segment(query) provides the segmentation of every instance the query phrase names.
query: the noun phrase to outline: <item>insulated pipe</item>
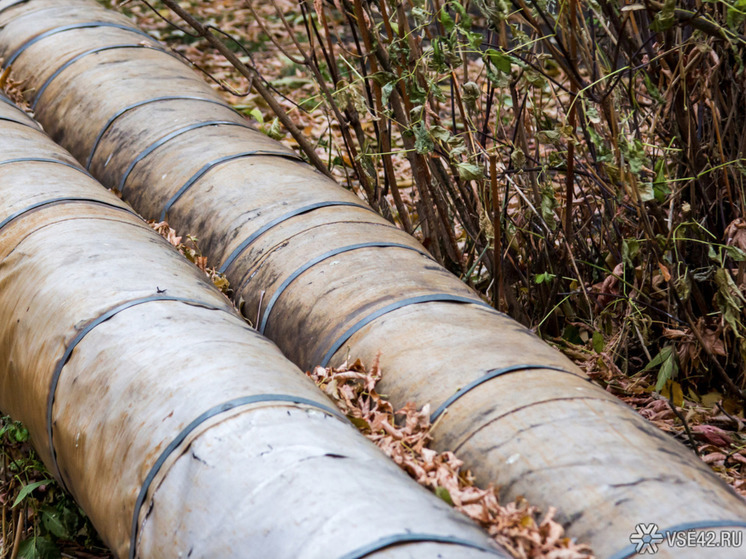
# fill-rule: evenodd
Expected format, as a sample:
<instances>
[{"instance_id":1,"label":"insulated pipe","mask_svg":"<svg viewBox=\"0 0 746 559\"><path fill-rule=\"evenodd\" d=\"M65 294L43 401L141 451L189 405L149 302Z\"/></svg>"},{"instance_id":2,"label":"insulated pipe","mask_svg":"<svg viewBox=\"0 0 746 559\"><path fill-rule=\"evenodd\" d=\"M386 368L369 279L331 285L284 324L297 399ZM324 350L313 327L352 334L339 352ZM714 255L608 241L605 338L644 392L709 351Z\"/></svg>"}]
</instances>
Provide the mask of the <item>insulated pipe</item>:
<instances>
[{"instance_id":1,"label":"insulated pipe","mask_svg":"<svg viewBox=\"0 0 746 559\"><path fill-rule=\"evenodd\" d=\"M414 482L352 426L276 346L249 328L229 303L207 280L115 196L101 187L67 152L47 138L26 115L0 96L0 409L26 424L40 457L91 518L102 537L119 558L359 558L366 557L408 559L508 557L473 523Z\"/></svg>"},{"instance_id":2,"label":"insulated pipe","mask_svg":"<svg viewBox=\"0 0 746 559\"><path fill-rule=\"evenodd\" d=\"M292 359L303 368L340 363L349 352L370 364L381 351L382 389L397 406L409 401L431 404L438 422L432 434L438 448L456 450L481 483L496 482L507 499L521 495L538 504L557 505L568 533L590 543L601 558L631 555L629 538L638 523L655 523L661 530L684 526L703 529L742 526L746 518L745 504L695 456L589 380L571 362L514 321L488 307L459 280L434 262L420 244L374 213L356 197L297 160L291 151L255 132L185 65L155 48L115 47L141 38L136 32L108 26L94 27L96 20L132 24L87 0L75 0L62 7L52 0L0 1L0 55L12 61L12 77L22 80L41 123L106 185L117 189L143 216L156 219L165 217L180 231L198 236L202 250L226 272L246 315ZM701 557L698 550L662 550L659 557ZM739 557L741 551L724 549L720 557Z\"/></svg>"}]
</instances>

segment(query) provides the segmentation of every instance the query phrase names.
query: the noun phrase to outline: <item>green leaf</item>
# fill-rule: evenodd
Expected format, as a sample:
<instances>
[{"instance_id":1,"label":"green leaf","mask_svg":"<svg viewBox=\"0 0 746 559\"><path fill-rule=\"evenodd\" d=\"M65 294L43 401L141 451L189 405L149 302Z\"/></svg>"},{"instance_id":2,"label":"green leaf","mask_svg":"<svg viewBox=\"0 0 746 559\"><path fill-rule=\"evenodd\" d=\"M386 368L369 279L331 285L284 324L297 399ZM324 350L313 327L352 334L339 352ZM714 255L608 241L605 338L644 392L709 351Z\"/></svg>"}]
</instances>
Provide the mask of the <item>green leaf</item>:
<instances>
[{"instance_id":1,"label":"green leaf","mask_svg":"<svg viewBox=\"0 0 746 559\"><path fill-rule=\"evenodd\" d=\"M649 165L649 161L644 146L640 140L636 138L630 141L625 137L621 135L619 145L621 150L630 168L630 171L636 175L640 175L645 166Z\"/></svg>"},{"instance_id":2,"label":"green leaf","mask_svg":"<svg viewBox=\"0 0 746 559\"><path fill-rule=\"evenodd\" d=\"M477 105L477 101L481 95L481 91L478 85L474 82L470 81L462 85L462 98L467 108L472 112L476 111Z\"/></svg>"},{"instance_id":3,"label":"green leaf","mask_svg":"<svg viewBox=\"0 0 746 559\"><path fill-rule=\"evenodd\" d=\"M655 389L660 392L668 380L676 377L678 373L678 366L673 348L673 346L667 346L668 354L665 360L660 367Z\"/></svg>"},{"instance_id":4,"label":"green leaf","mask_svg":"<svg viewBox=\"0 0 746 559\"><path fill-rule=\"evenodd\" d=\"M727 10L726 21L727 25L732 29L739 27L746 19L746 0L737 0L730 5Z\"/></svg>"},{"instance_id":5,"label":"green leaf","mask_svg":"<svg viewBox=\"0 0 746 559\"><path fill-rule=\"evenodd\" d=\"M510 74L511 64L511 60L509 56L493 49L487 49L487 52L485 53L489 59L489 61L493 63L497 69L506 74Z\"/></svg>"},{"instance_id":6,"label":"green leaf","mask_svg":"<svg viewBox=\"0 0 746 559\"><path fill-rule=\"evenodd\" d=\"M439 486L435 488L435 494L444 501L453 507L454 503L449 492L445 487Z\"/></svg>"},{"instance_id":7,"label":"green leaf","mask_svg":"<svg viewBox=\"0 0 746 559\"><path fill-rule=\"evenodd\" d=\"M476 180L482 178L484 175L484 171L483 167L467 162L461 162L456 165L458 171L459 177L463 180Z\"/></svg>"},{"instance_id":8,"label":"green leaf","mask_svg":"<svg viewBox=\"0 0 746 559\"><path fill-rule=\"evenodd\" d=\"M277 117L272 122L269 128L266 133L269 137L275 140L281 140L284 136L280 123Z\"/></svg>"},{"instance_id":9,"label":"green leaf","mask_svg":"<svg viewBox=\"0 0 746 559\"><path fill-rule=\"evenodd\" d=\"M450 34L453 30L455 26L455 22L448 12L443 8L440 13L439 19L444 28L446 34Z\"/></svg>"},{"instance_id":10,"label":"green leaf","mask_svg":"<svg viewBox=\"0 0 746 559\"><path fill-rule=\"evenodd\" d=\"M440 141L444 142L448 142L451 136L451 132L439 125L437 125L430 128L430 133L432 137Z\"/></svg>"},{"instance_id":11,"label":"green leaf","mask_svg":"<svg viewBox=\"0 0 746 559\"><path fill-rule=\"evenodd\" d=\"M43 485L53 483L53 479L45 479L29 484L25 485L20 491L13 504L11 508L14 508L33 492L36 489Z\"/></svg>"},{"instance_id":12,"label":"green leaf","mask_svg":"<svg viewBox=\"0 0 746 559\"><path fill-rule=\"evenodd\" d=\"M259 109L255 108L254 108L250 110L248 114L254 118L259 124L263 124L264 123L264 119L263 115Z\"/></svg>"},{"instance_id":13,"label":"green leaf","mask_svg":"<svg viewBox=\"0 0 746 559\"><path fill-rule=\"evenodd\" d=\"M382 104L387 105L390 97L393 92L397 82L391 81L382 86Z\"/></svg>"},{"instance_id":14,"label":"green leaf","mask_svg":"<svg viewBox=\"0 0 746 559\"><path fill-rule=\"evenodd\" d=\"M604 337L599 331L594 331L592 338L592 346L595 352L599 354L603 352L605 348Z\"/></svg>"},{"instance_id":15,"label":"green leaf","mask_svg":"<svg viewBox=\"0 0 746 559\"><path fill-rule=\"evenodd\" d=\"M13 430L14 437L17 442L26 442L29 438L29 433L27 429L21 425L18 425L16 429Z\"/></svg>"},{"instance_id":16,"label":"green leaf","mask_svg":"<svg viewBox=\"0 0 746 559\"><path fill-rule=\"evenodd\" d=\"M41 518L42 524L47 531L57 538L70 539L71 535L68 530L63 521L63 516L59 511L52 507L44 507L41 512Z\"/></svg>"},{"instance_id":17,"label":"green leaf","mask_svg":"<svg viewBox=\"0 0 746 559\"><path fill-rule=\"evenodd\" d=\"M656 14L655 18L650 27L654 32L661 32L671 28L675 20L675 15L674 15L676 4L676 0L665 0L662 10Z\"/></svg>"},{"instance_id":18,"label":"green leaf","mask_svg":"<svg viewBox=\"0 0 746 559\"><path fill-rule=\"evenodd\" d=\"M674 351L674 346L670 345L663 348L648 364L642 371L647 371L659 366L657 381L655 387L656 392L660 392L668 380L676 377L678 373L678 364L676 359L676 355Z\"/></svg>"},{"instance_id":19,"label":"green leaf","mask_svg":"<svg viewBox=\"0 0 746 559\"><path fill-rule=\"evenodd\" d=\"M730 245L725 246L725 250L727 254L733 261L737 262L741 262L746 260L746 253L737 247Z\"/></svg>"},{"instance_id":20,"label":"green leaf","mask_svg":"<svg viewBox=\"0 0 746 559\"><path fill-rule=\"evenodd\" d=\"M19 547L18 556L19 559L61 559L61 552L50 538L45 537L33 537L21 543Z\"/></svg>"},{"instance_id":21,"label":"green leaf","mask_svg":"<svg viewBox=\"0 0 746 559\"><path fill-rule=\"evenodd\" d=\"M547 283L551 282L555 277L556 279L556 274L548 272L543 272L545 273L537 274L534 278L534 282L537 284Z\"/></svg>"},{"instance_id":22,"label":"green leaf","mask_svg":"<svg viewBox=\"0 0 746 559\"><path fill-rule=\"evenodd\" d=\"M740 322L743 307L746 302L746 299L739 289L736 285L729 271L723 268L718 268L715 273L715 282L719 288L716 297L717 305L721 312L725 321L738 339L742 337L741 331L743 327Z\"/></svg>"},{"instance_id":23,"label":"green leaf","mask_svg":"<svg viewBox=\"0 0 746 559\"><path fill-rule=\"evenodd\" d=\"M415 148L418 153L425 154L432 152L434 148L434 144L430 135L429 131L422 121L421 123L414 128L415 140Z\"/></svg>"}]
</instances>

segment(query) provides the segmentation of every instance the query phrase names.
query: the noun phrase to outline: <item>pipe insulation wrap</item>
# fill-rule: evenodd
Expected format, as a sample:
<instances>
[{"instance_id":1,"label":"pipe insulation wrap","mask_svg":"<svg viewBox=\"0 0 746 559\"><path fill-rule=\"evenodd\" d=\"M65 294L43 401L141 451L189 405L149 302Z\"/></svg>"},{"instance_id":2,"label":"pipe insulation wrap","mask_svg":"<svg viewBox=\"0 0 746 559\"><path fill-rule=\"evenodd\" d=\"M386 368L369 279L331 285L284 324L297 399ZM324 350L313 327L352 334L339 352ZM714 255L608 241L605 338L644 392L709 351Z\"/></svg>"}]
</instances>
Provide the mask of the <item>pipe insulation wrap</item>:
<instances>
[{"instance_id":1,"label":"pipe insulation wrap","mask_svg":"<svg viewBox=\"0 0 746 559\"><path fill-rule=\"evenodd\" d=\"M507 557L480 528L409 478L375 446L364 438L298 368L286 359L274 344L251 329L197 268L191 265L115 196L105 189L0 95L0 410L25 423L41 459L72 494L118 557L297 558L373 557L403 559Z\"/></svg>"},{"instance_id":2,"label":"pipe insulation wrap","mask_svg":"<svg viewBox=\"0 0 746 559\"><path fill-rule=\"evenodd\" d=\"M184 64L156 49L110 50L69 63L47 86L36 106L36 115L53 138L64 144L105 186L117 188L126 176L125 197L144 217L158 219L166 209L171 226L199 237L202 252L225 270L247 317L263 316L277 291L264 333L301 368L340 363L348 353L370 364L381 351L380 363L384 376L380 388L399 407L411 400L435 410L451 399L433 432L435 446L457 452L481 483L495 482L508 500L524 494L532 503L557 506L569 534L591 543L599 557L611 557L627 546L637 523L656 523L661 527L688 523L743 522L746 518L745 503L688 450L669 438L602 389L588 382L577 367L513 320L486 307L471 289L423 254L421 244L366 208L356 196L285 153L291 151L239 123L244 121ZM104 20L129 23L89 0L73 0L63 9L53 0L33 0L13 6L0 0L0 56L7 57L40 34L64 25ZM87 40L121 42L120 29L78 29L53 34L29 46L14 62L11 75L33 93L68 60L90 48ZM330 251L356 245L369 246L353 250L307 265ZM677 550L676 557L699 557L698 550ZM722 549L720 557L739 557L742 551ZM481 382L488 375L507 367L512 371ZM219 120L238 124L191 127ZM249 152L266 152L248 157L230 157ZM414 249L369 244L402 244ZM663 548L659 557L673 556Z\"/></svg>"}]
</instances>

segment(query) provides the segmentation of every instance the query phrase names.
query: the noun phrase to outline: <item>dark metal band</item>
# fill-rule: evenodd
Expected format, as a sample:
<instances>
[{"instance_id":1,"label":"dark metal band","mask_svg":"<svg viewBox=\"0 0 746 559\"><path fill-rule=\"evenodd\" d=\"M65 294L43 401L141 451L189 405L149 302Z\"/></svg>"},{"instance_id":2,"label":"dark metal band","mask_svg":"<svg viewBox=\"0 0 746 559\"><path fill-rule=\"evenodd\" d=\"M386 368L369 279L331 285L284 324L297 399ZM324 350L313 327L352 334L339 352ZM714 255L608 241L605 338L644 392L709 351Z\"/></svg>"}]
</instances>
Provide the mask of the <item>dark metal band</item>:
<instances>
[{"instance_id":1,"label":"dark metal band","mask_svg":"<svg viewBox=\"0 0 746 559\"><path fill-rule=\"evenodd\" d=\"M483 376L473 381L457 391L444 402L431 414L430 420L433 424L437 418L451 405L465 394L473 389L490 380L503 375L524 370L549 369L558 372L570 374L584 380L591 380L560 367L550 365L534 364L519 364L516 365L490 370Z\"/></svg>"},{"instance_id":2,"label":"dark metal band","mask_svg":"<svg viewBox=\"0 0 746 559\"><path fill-rule=\"evenodd\" d=\"M199 416L185 427L162 452L149 471L142 485L135 504L132 522L129 556L130 559L135 559L136 551L139 515L148 493L149 488L165 462L196 428L209 419L232 410L238 407L257 403L272 402L279 402L285 404L299 404L317 409L344 420L344 416L337 410L323 404L302 397L283 394L258 394L237 398L211 408Z\"/></svg>"},{"instance_id":3,"label":"dark metal band","mask_svg":"<svg viewBox=\"0 0 746 559\"><path fill-rule=\"evenodd\" d=\"M342 334L334 343L321 360L320 366L326 367L336 352L356 333L365 326L380 317L384 315L404 307L412 305L433 302L448 302L479 305L492 312L499 313L486 303L480 300L466 297L449 294L431 294L404 299L391 304L378 310L363 318Z\"/></svg>"},{"instance_id":4,"label":"dark metal band","mask_svg":"<svg viewBox=\"0 0 746 559\"><path fill-rule=\"evenodd\" d=\"M167 202L160 216L161 221L165 220L168 212L173 205L184 193L208 172L215 167L234 160L247 157L256 156L282 157L298 161L302 160L293 153L269 150L253 150L251 151L225 156L210 162L206 164L181 187Z\"/></svg>"},{"instance_id":5,"label":"dark metal band","mask_svg":"<svg viewBox=\"0 0 746 559\"><path fill-rule=\"evenodd\" d=\"M91 164L96 151L104 135L118 118L130 111L152 103L164 101L179 100L200 101L214 104L230 108L220 100L188 96L163 96L141 101L128 106L116 112L106 123L97 136L95 140L85 164L86 168L90 169Z\"/></svg>"},{"instance_id":6,"label":"dark metal band","mask_svg":"<svg viewBox=\"0 0 746 559\"><path fill-rule=\"evenodd\" d=\"M53 472L60 481L63 488L67 489L66 485L59 469L56 452L53 441L53 410L56 391L62 371L71 356L73 351L86 335L99 325L107 321L123 311L139 305L151 302L173 301L202 307L213 310L229 311L215 305L191 299L158 294L125 302L107 311L98 317L92 320L81 329L67 347L58 362L51 376L46 413L48 442L51 453Z\"/></svg>"},{"instance_id":7,"label":"dark metal band","mask_svg":"<svg viewBox=\"0 0 746 559\"><path fill-rule=\"evenodd\" d=\"M364 204L346 201L327 201L304 206L291 211L271 221L263 226L253 233L238 246L230 255L222 265L218 271L223 274L229 268L239 255L257 239L265 233L276 226L292 218L312 211L320 208L336 206L350 206L360 208L374 213L376 212Z\"/></svg>"},{"instance_id":8,"label":"dark metal band","mask_svg":"<svg viewBox=\"0 0 746 559\"><path fill-rule=\"evenodd\" d=\"M237 122L221 120L212 120L209 121L194 123L176 130L164 136L150 145L143 151L135 157L126 170L119 183L118 188L123 194L128 178L136 165L158 148L175 138L190 131L209 126L227 125L242 126L247 126L246 124Z\"/></svg>"},{"instance_id":9,"label":"dark metal band","mask_svg":"<svg viewBox=\"0 0 746 559\"><path fill-rule=\"evenodd\" d=\"M434 534L420 533L403 533L385 537L343 555L339 559L363 559L371 554L392 546L408 543L423 543L432 542L458 545L487 552L507 559L508 555L499 551L499 550L481 543L473 542L459 537Z\"/></svg>"},{"instance_id":10,"label":"dark metal band","mask_svg":"<svg viewBox=\"0 0 746 559\"><path fill-rule=\"evenodd\" d=\"M60 197L38 202L30 206L16 212L1 221L0 222L0 230L2 230L7 224L25 214L41 207L64 202L86 202L98 204L122 211L139 218L134 212L126 208L104 201L91 198L79 197Z\"/></svg>"},{"instance_id":11,"label":"dark metal band","mask_svg":"<svg viewBox=\"0 0 746 559\"><path fill-rule=\"evenodd\" d=\"M17 0L14 2L12 2L4 7L0 8L0 13L4 12L6 10L18 5L28 2L30 0Z\"/></svg>"},{"instance_id":12,"label":"dark metal band","mask_svg":"<svg viewBox=\"0 0 746 559\"><path fill-rule=\"evenodd\" d=\"M4 63L5 67L11 66L20 55L26 50L33 45L44 39L56 34L71 30L88 28L105 27L116 28L132 32L145 37L150 40L155 41L150 35L136 28L127 25L111 22L96 21L92 22L84 22L57 27L42 33L29 40L18 48Z\"/></svg>"},{"instance_id":13,"label":"dark metal band","mask_svg":"<svg viewBox=\"0 0 746 559\"><path fill-rule=\"evenodd\" d=\"M656 532L664 537L677 532L682 532L701 529L730 528L746 528L746 522L739 520L704 520L700 521L695 521L684 523L665 529ZM637 555L636 544L631 544L608 558L611 559L626 559Z\"/></svg>"},{"instance_id":14,"label":"dark metal band","mask_svg":"<svg viewBox=\"0 0 746 559\"><path fill-rule=\"evenodd\" d=\"M397 248L414 251L432 260L431 255L416 248L405 244L389 242L367 242L337 248L316 257L303 265L286 278L274 293L267 305L264 311L261 323L258 329L259 333L264 334L272 310L277 301L290 284L302 274L309 269L319 263L340 254L356 250L367 248Z\"/></svg>"},{"instance_id":15,"label":"dark metal band","mask_svg":"<svg viewBox=\"0 0 746 559\"><path fill-rule=\"evenodd\" d=\"M77 55L60 66L43 84L36 93L30 108L35 109L42 96L51 83L56 78L66 69L83 58L93 54L113 50L135 48L146 48L162 52L166 52L156 45L152 45L134 43L130 44L124 44L104 46L89 50Z\"/></svg>"},{"instance_id":16,"label":"dark metal band","mask_svg":"<svg viewBox=\"0 0 746 559\"><path fill-rule=\"evenodd\" d=\"M12 101L4 95L0 93L0 101L2 101L19 110L21 109Z\"/></svg>"},{"instance_id":17,"label":"dark metal band","mask_svg":"<svg viewBox=\"0 0 746 559\"><path fill-rule=\"evenodd\" d=\"M54 159L48 158L24 157L22 158L16 158L4 161L0 161L0 165L4 165L9 164L25 162L36 162L57 164L65 166L80 172L90 178L92 178L90 174L84 169L76 164Z\"/></svg>"},{"instance_id":18,"label":"dark metal band","mask_svg":"<svg viewBox=\"0 0 746 559\"><path fill-rule=\"evenodd\" d=\"M32 124L28 122L24 122L8 117L4 117L0 116L0 121L9 122L24 126L29 127L36 130L39 130L38 126L34 124Z\"/></svg>"}]
</instances>

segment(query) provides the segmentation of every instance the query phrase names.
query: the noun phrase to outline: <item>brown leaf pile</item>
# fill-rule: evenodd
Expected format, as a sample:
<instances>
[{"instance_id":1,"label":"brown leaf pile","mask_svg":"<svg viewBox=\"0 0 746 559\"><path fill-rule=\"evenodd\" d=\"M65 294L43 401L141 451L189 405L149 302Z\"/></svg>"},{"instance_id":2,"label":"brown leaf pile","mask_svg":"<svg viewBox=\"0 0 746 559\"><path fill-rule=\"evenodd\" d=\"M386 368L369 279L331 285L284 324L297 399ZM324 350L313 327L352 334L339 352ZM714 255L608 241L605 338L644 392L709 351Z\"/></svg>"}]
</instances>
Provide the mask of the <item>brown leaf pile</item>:
<instances>
[{"instance_id":1,"label":"brown leaf pile","mask_svg":"<svg viewBox=\"0 0 746 559\"><path fill-rule=\"evenodd\" d=\"M166 221L157 222L151 221L147 223L158 233L163 237L184 256L206 274L212 283L226 295L230 295L231 291L229 282L225 275L219 272L214 268L208 266L207 257L203 256L198 246L198 239L188 234L185 242L182 242L183 237L177 235L175 230L171 228Z\"/></svg>"},{"instance_id":2,"label":"brown leaf pile","mask_svg":"<svg viewBox=\"0 0 746 559\"><path fill-rule=\"evenodd\" d=\"M593 557L589 547L575 542L564 535L564 528L553 519L556 510L551 507L541 519L539 509L521 498L506 505L500 505L497 489L491 485L484 489L477 487L470 472L462 469L463 463L453 452L438 452L427 447L431 440L430 407L426 404L420 411L410 402L397 412L386 398L377 393L376 386L382 376L377 363L368 371L359 360L351 365L345 363L336 369L317 367L308 375L335 401L339 407L361 431L414 479L483 527L495 540L515 557L522 559L569 559Z\"/></svg>"}]
</instances>

